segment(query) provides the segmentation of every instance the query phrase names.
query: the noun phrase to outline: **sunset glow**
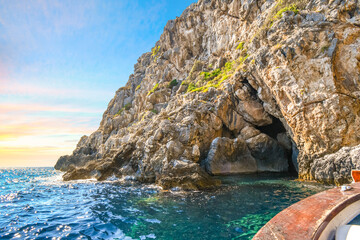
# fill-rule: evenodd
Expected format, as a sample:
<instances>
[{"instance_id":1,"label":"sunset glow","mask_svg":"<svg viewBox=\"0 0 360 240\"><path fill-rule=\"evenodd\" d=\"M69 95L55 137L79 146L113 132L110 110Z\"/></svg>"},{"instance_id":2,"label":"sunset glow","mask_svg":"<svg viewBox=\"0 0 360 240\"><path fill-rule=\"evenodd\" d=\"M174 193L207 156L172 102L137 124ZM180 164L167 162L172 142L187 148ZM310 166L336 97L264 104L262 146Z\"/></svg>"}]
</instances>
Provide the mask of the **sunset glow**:
<instances>
[{"instance_id":1,"label":"sunset glow","mask_svg":"<svg viewBox=\"0 0 360 240\"><path fill-rule=\"evenodd\" d=\"M62 155L71 153L82 135L88 135L97 129L107 105L119 87L124 86L139 56L153 47L160 36L167 21L180 15L184 8L193 2L189 0L172 3L169 8L170 1L101 1L93 0L65 1L47 1L25 0L6 1L0 0L0 167L31 166L53 166L58 158Z\"/></svg>"},{"instance_id":2,"label":"sunset glow","mask_svg":"<svg viewBox=\"0 0 360 240\"><path fill-rule=\"evenodd\" d=\"M1 123L0 130L0 166L24 166L26 160L26 166L48 166L61 155L71 153L75 146L76 142L81 136L95 130L90 121L93 121L95 126L101 112L94 109L78 109L59 105L57 108L45 105L33 104L0 104L0 111L4 114L0 118Z\"/></svg>"}]
</instances>

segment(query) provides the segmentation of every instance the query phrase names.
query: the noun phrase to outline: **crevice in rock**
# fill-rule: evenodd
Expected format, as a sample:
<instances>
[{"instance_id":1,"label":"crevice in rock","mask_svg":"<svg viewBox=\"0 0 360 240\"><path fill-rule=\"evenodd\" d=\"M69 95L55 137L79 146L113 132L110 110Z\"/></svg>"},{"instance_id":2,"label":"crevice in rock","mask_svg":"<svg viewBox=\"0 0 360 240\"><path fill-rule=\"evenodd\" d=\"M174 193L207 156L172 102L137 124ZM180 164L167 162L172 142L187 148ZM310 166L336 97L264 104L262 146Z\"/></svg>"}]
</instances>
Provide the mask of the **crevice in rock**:
<instances>
[{"instance_id":1,"label":"crevice in rock","mask_svg":"<svg viewBox=\"0 0 360 240\"><path fill-rule=\"evenodd\" d=\"M222 129L222 135L220 136L225 137L226 137L230 139L235 139L237 137L236 134L223 124Z\"/></svg>"},{"instance_id":2,"label":"crevice in rock","mask_svg":"<svg viewBox=\"0 0 360 240\"><path fill-rule=\"evenodd\" d=\"M244 86L245 85L247 87L250 94L254 100L259 100L262 105L263 103L259 97L257 95L257 91L249 82L247 78L243 78L242 82Z\"/></svg>"},{"instance_id":3,"label":"crevice in rock","mask_svg":"<svg viewBox=\"0 0 360 240\"><path fill-rule=\"evenodd\" d=\"M233 18L240 19L239 17L233 15L226 13L228 14L224 14L226 15Z\"/></svg>"},{"instance_id":4,"label":"crevice in rock","mask_svg":"<svg viewBox=\"0 0 360 240\"><path fill-rule=\"evenodd\" d=\"M298 168L298 164L297 160L299 153L299 151L295 143L292 140L292 147L290 152L289 171L291 174L297 176L298 174L299 169Z\"/></svg>"},{"instance_id":5,"label":"crevice in rock","mask_svg":"<svg viewBox=\"0 0 360 240\"><path fill-rule=\"evenodd\" d=\"M353 18L354 17L356 12L356 8L354 8L351 10L346 12L349 14L349 18Z\"/></svg>"}]
</instances>

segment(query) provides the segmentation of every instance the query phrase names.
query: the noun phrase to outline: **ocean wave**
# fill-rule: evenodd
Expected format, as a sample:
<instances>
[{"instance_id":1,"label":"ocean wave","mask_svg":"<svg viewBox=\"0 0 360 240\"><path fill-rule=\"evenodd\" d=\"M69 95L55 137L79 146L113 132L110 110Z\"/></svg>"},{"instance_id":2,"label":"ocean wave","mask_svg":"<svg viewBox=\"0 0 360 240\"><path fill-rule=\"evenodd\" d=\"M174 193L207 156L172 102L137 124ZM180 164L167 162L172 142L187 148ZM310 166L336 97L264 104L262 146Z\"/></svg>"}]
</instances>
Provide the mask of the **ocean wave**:
<instances>
[{"instance_id":1,"label":"ocean wave","mask_svg":"<svg viewBox=\"0 0 360 240\"><path fill-rule=\"evenodd\" d=\"M154 185L140 185L132 181L122 181L123 179L112 178L100 183L94 179L64 182L62 178L62 173L56 171L52 168L26 168L24 169L1 169L0 182L0 239L104 239L197 239L200 231L202 239L210 239L233 238L244 235L238 239L247 239L253 235L254 229L262 226L267 219L292 203L321 190L323 188L308 186L299 182L291 182L286 178L259 179L255 176L248 176L244 178L230 178L226 180L226 184L213 191L207 192L185 192L174 189L170 191L165 191ZM251 226L243 226L246 222L251 222Z\"/></svg>"}]
</instances>

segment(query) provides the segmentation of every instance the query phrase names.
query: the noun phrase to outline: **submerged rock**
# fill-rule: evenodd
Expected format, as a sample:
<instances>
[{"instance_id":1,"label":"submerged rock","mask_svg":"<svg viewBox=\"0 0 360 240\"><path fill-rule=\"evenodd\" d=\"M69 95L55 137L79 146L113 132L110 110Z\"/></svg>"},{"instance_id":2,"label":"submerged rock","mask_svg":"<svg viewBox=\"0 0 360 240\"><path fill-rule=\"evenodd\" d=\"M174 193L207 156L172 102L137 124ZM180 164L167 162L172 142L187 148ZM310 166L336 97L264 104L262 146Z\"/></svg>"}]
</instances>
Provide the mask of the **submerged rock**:
<instances>
[{"instance_id":1,"label":"submerged rock","mask_svg":"<svg viewBox=\"0 0 360 240\"><path fill-rule=\"evenodd\" d=\"M203 168L213 174L224 174L261 171L287 171L289 162L299 173L299 178L331 183L343 183L350 180L350 169L359 167L360 159L355 157L353 151L343 149L357 149L360 144L360 54L359 1L320 1L310 0L302 1L286 0L282 1L201 0L189 6L180 17L168 22L161 37L152 50L139 58L126 85L118 90L105 111L98 130L88 136L82 137L72 155L61 157L54 168L66 172L64 180L94 177L102 181L110 176L122 177L128 176L141 182L157 183L167 189L181 187L188 189L203 188L217 184Z\"/></svg>"}]
</instances>

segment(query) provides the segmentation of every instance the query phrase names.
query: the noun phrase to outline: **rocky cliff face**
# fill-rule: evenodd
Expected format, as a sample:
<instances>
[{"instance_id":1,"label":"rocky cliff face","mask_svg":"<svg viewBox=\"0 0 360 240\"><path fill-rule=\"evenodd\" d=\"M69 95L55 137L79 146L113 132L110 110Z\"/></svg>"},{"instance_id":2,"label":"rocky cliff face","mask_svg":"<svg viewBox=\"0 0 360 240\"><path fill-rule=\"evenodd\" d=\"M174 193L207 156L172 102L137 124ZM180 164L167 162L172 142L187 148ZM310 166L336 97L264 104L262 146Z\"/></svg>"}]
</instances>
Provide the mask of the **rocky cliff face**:
<instances>
[{"instance_id":1,"label":"rocky cliff face","mask_svg":"<svg viewBox=\"0 0 360 240\"><path fill-rule=\"evenodd\" d=\"M165 188L180 186L186 189L203 188L217 183L210 175L252 172L297 170L300 178L329 183L344 183L350 180L350 169L360 167L360 4L359 0L201 0L189 6L179 18L168 22L161 37L151 52L143 54L139 59L127 84L116 92L103 116L99 129L89 136L82 137L72 155L60 157L55 168L66 172L64 180L94 177L103 180L113 175L143 182L154 182Z\"/></svg>"}]
</instances>

